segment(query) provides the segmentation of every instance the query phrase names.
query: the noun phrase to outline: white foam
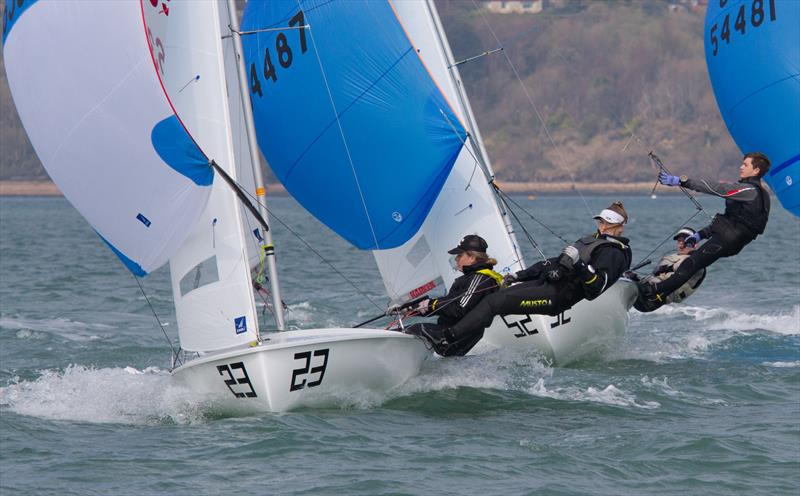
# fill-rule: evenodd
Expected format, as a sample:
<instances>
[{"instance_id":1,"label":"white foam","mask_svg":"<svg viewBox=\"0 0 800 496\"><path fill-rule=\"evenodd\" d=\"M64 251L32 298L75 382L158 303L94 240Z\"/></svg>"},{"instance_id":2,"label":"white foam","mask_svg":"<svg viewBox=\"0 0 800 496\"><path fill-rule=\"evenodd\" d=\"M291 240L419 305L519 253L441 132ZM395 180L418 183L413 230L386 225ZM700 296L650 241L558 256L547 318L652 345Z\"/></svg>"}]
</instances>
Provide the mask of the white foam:
<instances>
[{"instance_id":1,"label":"white foam","mask_svg":"<svg viewBox=\"0 0 800 496\"><path fill-rule=\"evenodd\" d=\"M168 372L153 367L139 370L132 367L99 369L75 365L71 365L62 371L54 370L44 370L38 379L31 381L18 381L0 389L0 407L20 414L49 419L98 423L147 424L170 422L181 423L190 423L203 420L203 406L197 401L189 390L175 384Z\"/></svg>"},{"instance_id":2,"label":"white foam","mask_svg":"<svg viewBox=\"0 0 800 496\"><path fill-rule=\"evenodd\" d=\"M800 361L795 361L787 362L780 361L776 362L762 362L762 365L770 367L783 368L787 368L800 367Z\"/></svg>"},{"instance_id":3,"label":"white foam","mask_svg":"<svg viewBox=\"0 0 800 496\"><path fill-rule=\"evenodd\" d=\"M596 388L590 386L584 390L577 387L557 387L549 389L545 386L544 379L540 379L533 387L529 389L530 393L536 396L562 400L597 403L615 406L628 407L633 407L643 409L655 409L661 407L660 403L653 401L647 401L639 402L634 395L622 390L611 384L602 389Z\"/></svg>"}]
</instances>

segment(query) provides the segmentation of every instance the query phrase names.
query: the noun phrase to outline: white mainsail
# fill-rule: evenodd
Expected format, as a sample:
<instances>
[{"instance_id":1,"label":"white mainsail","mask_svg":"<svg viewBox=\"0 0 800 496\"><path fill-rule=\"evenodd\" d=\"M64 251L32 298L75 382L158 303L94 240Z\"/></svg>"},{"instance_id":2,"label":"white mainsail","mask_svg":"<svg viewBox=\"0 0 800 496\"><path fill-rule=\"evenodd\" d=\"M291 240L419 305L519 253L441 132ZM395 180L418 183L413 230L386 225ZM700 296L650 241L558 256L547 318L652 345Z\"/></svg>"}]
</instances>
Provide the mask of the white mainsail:
<instances>
[{"instance_id":1,"label":"white mainsail","mask_svg":"<svg viewBox=\"0 0 800 496\"><path fill-rule=\"evenodd\" d=\"M239 201L228 185L223 180L216 180L209 201L182 247L169 261L181 348L192 351L212 351L250 343L258 338L258 325ZM151 7L150 2L143 2L146 23L154 38L163 44L165 57L157 67L167 93L186 127L209 158L213 160L233 178L237 178L223 51L223 40L219 22L221 5L216 1L175 1ZM162 5L168 5L168 15L164 15Z\"/></svg>"},{"instance_id":2,"label":"white mainsail","mask_svg":"<svg viewBox=\"0 0 800 496\"><path fill-rule=\"evenodd\" d=\"M512 273L523 268L520 251L505 215L500 210L491 187L479 161L490 167L466 94L460 89L460 79L456 68L449 68L451 56L443 32L437 27L438 21L434 8L425 1L401 2L393 2L394 9L405 31L434 80L468 130L470 135L430 213L418 233L407 242L398 248L373 252L390 298L394 302L407 301L427 293L438 294L445 292L459 274L450 264L448 250L455 246L465 234L478 234L488 241L490 255L500 263L495 269L502 273Z\"/></svg>"}]
</instances>

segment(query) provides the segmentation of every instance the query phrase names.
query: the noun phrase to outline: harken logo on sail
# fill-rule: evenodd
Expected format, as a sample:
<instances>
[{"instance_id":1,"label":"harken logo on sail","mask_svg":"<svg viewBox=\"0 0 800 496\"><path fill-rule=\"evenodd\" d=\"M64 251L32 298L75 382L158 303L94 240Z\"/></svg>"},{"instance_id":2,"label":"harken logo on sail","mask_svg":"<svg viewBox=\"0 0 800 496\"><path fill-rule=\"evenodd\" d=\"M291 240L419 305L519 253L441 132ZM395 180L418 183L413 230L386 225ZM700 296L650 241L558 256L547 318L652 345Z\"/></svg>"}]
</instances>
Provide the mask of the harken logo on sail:
<instances>
[{"instance_id":1,"label":"harken logo on sail","mask_svg":"<svg viewBox=\"0 0 800 496\"><path fill-rule=\"evenodd\" d=\"M242 317L235 318L235 331L237 335L240 334L245 333L247 332L246 317L247 316L240 316Z\"/></svg>"}]
</instances>

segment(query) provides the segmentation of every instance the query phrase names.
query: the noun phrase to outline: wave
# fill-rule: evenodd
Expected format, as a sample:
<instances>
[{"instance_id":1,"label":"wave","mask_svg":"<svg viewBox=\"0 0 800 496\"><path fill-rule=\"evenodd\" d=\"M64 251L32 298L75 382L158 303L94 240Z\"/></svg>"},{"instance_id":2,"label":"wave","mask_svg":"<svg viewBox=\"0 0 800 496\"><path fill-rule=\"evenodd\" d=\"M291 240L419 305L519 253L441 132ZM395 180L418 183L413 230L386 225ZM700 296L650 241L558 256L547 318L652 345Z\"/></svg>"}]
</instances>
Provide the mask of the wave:
<instances>
[{"instance_id":1,"label":"wave","mask_svg":"<svg viewBox=\"0 0 800 496\"><path fill-rule=\"evenodd\" d=\"M763 330L785 335L800 335L800 305L794 305L790 311L782 313L754 314L742 312L734 309L716 308L710 308L695 306L672 305L663 307L657 312L664 315L682 315L690 317L703 324L707 330L729 330L742 332Z\"/></svg>"},{"instance_id":2,"label":"wave","mask_svg":"<svg viewBox=\"0 0 800 496\"><path fill-rule=\"evenodd\" d=\"M71 365L62 371L54 370L42 371L40 377L32 381L22 381L18 379L8 386L0 388L0 408L9 410L18 414L48 419L97 423L144 424L194 423L205 419L204 405L196 400L191 391L172 382L169 372L154 367L138 370L132 367L118 368L95 368L76 365Z\"/></svg>"},{"instance_id":3,"label":"wave","mask_svg":"<svg viewBox=\"0 0 800 496\"><path fill-rule=\"evenodd\" d=\"M95 332L115 329L111 326L97 323L89 324L64 318L42 319L12 317L2 316L0 320L0 329L16 330L16 336L21 339L42 339L49 334L55 334L72 341L88 341L102 339Z\"/></svg>"}]
</instances>

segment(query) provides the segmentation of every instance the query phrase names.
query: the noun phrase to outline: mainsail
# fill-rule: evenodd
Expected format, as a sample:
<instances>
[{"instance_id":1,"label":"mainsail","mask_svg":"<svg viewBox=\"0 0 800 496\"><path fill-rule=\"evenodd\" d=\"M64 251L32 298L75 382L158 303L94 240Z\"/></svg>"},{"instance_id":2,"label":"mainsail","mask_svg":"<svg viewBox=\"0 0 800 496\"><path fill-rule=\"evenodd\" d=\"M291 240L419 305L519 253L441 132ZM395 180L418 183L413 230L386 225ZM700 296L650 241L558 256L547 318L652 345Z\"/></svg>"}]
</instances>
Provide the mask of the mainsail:
<instances>
[{"instance_id":1,"label":"mainsail","mask_svg":"<svg viewBox=\"0 0 800 496\"><path fill-rule=\"evenodd\" d=\"M258 325L243 227L243 214L236 196L223 180L214 181L209 200L182 247L169 260L181 348L192 351L210 351L241 345L257 339ZM228 100L239 101L236 80L232 81L230 94L227 86L223 43L232 43L230 37L223 40L223 28L227 33L227 25L221 21L220 9L228 10L225 3L212 1L174 0L151 6L152 2L143 2L145 21L153 40L159 40L166 56L156 65L166 91L189 131L210 158L216 162L230 177L237 178L236 155Z\"/></svg>"},{"instance_id":2,"label":"mainsail","mask_svg":"<svg viewBox=\"0 0 800 496\"><path fill-rule=\"evenodd\" d=\"M773 165L765 178L785 208L800 217L800 0L731 1L710 2L705 16L705 53L709 74L720 111L731 135L743 153L759 151L767 154Z\"/></svg>"},{"instance_id":3,"label":"mainsail","mask_svg":"<svg viewBox=\"0 0 800 496\"><path fill-rule=\"evenodd\" d=\"M7 0L3 33L5 66L14 100L24 127L45 169L67 198L135 275L142 276L164 264L180 247L208 201L214 176L208 161L184 127L165 94L153 65L161 63L164 53L157 39L151 56L140 2L127 2Z\"/></svg>"},{"instance_id":4,"label":"mainsail","mask_svg":"<svg viewBox=\"0 0 800 496\"><path fill-rule=\"evenodd\" d=\"M269 164L292 195L316 217L355 246L364 249L396 248L409 240L421 227L447 178L466 137L466 132L406 35L390 2L372 1L286 0L248 3L241 28L254 33L243 38L259 144Z\"/></svg>"}]
</instances>

